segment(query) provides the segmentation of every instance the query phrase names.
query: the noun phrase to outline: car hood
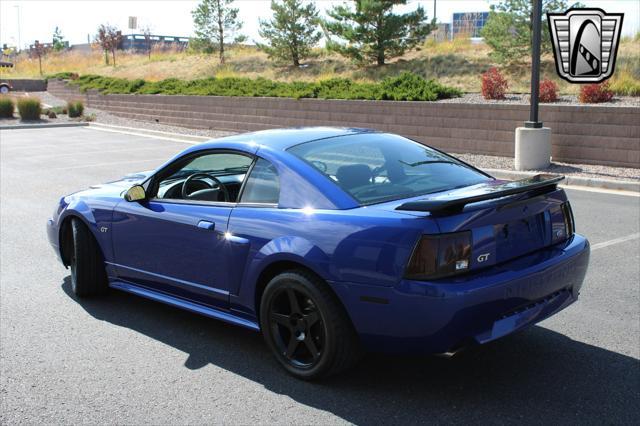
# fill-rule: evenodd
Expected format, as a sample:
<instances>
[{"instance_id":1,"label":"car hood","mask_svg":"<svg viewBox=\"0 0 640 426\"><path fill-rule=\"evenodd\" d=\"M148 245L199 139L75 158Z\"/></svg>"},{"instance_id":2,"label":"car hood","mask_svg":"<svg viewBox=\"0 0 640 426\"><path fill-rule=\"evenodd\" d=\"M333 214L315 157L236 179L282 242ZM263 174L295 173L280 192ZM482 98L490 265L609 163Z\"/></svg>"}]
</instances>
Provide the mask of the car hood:
<instances>
[{"instance_id":1,"label":"car hood","mask_svg":"<svg viewBox=\"0 0 640 426\"><path fill-rule=\"evenodd\" d=\"M132 186L143 182L154 173L154 170L139 172L126 175L120 179L100 184L96 184L92 185L86 190L81 191L70 195L81 195L104 196L115 196L120 197L124 195L124 192Z\"/></svg>"}]
</instances>

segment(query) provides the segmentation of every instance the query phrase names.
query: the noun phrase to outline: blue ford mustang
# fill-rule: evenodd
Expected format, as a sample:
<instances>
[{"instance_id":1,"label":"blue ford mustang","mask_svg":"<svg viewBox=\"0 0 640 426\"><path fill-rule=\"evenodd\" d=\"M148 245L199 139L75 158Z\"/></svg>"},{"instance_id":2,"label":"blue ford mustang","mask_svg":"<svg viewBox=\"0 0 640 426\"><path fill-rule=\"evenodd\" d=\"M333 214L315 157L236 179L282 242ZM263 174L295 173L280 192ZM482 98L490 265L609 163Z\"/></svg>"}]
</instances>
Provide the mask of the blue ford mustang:
<instances>
[{"instance_id":1,"label":"blue ford mustang","mask_svg":"<svg viewBox=\"0 0 640 426\"><path fill-rule=\"evenodd\" d=\"M448 155L397 135L361 129L303 128L259 132L228 137L191 147L152 172L136 174L62 198L47 226L49 239L64 265L71 268L72 290L80 297L104 295L109 286L261 332L283 368L300 378L312 379L341 371L356 362L364 350L451 353L467 345L485 343L541 321L576 301L588 266L589 242L575 232L571 208L557 178L543 175L516 182L500 181Z\"/></svg>"}]
</instances>

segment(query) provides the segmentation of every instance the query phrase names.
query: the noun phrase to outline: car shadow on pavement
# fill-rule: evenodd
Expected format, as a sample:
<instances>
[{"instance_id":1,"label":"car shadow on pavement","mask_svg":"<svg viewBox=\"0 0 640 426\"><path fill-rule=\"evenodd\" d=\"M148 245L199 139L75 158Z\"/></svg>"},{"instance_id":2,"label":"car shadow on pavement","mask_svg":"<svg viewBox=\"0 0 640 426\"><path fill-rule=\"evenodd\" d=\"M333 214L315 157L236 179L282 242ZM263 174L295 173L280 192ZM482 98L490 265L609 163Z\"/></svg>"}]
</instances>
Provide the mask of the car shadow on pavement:
<instances>
[{"instance_id":1,"label":"car shadow on pavement","mask_svg":"<svg viewBox=\"0 0 640 426\"><path fill-rule=\"evenodd\" d=\"M538 326L488 345L472 348L449 359L428 356L414 357L403 356L369 355L353 370L318 383L304 382L288 376L277 364L257 333L125 293L113 291L104 299L77 299L71 290L70 278L66 276L61 288L94 318L133 330L188 354L184 367L196 370L210 363L261 384L270 391L285 395L302 404L326 411L354 424L409 424L429 422L549 423L596 423L637 424L640 417L640 361L631 357L573 340L563 335Z\"/></svg>"}]
</instances>

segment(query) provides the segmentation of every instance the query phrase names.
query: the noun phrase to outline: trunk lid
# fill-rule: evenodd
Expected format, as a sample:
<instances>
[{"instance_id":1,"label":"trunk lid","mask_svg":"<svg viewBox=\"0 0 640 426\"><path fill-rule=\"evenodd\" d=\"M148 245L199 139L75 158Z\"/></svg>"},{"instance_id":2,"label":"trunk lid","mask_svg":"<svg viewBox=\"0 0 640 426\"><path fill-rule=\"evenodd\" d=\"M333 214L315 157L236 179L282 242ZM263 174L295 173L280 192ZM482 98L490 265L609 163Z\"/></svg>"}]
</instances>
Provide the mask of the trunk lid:
<instances>
[{"instance_id":1,"label":"trunk lid","mask_svg":"<svg viewBox=\"0 0 640 426\"><path fill-rule=\"evenodd\" d=\"M471 232L471 252L468 271L472 271L507 261L565 240L572 232L572 220L565 193L556 186L564 177L538 175L532 178L510 182L495 180L472 186L398 202L393 207L396 211L407 213L422 214L433 219L437 224L441 234L464 232ZM392 207L389 203L385 208Z\"/></svg>"}]
</instances>

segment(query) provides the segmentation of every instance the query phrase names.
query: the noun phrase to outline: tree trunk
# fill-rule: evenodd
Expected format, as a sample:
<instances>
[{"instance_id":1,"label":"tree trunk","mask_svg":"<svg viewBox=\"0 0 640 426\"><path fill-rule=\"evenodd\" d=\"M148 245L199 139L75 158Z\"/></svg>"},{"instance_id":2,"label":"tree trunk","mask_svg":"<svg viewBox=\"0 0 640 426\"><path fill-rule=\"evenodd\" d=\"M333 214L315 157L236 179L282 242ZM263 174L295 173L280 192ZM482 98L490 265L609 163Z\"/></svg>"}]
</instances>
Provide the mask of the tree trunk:
<instances>
[{"instance_id":1,"label":"tree trunk","mask_svg":"<svg viewBox=\"0 0 640 426\"><path fill-rule=\"evenodd\" d=\"M224 52L224 29L222 13L221 7L222 7L218 1L218 20L219 42L219 53L220 63L223 64L225 63Z\"/></svg>"},{"instance_id":2,"label":"tree trunk","mask_svg":"<svg viewBox=\"0 0 640 426\"><path fill-rule=\"evenodd\" d=\"M113 65L115 68L116 64L116 54L115 49L112 50Z\"/></svg>"},{"instance_id":3,"label":"tree trunk","mask_svg":"<svg viewBox=\"0 0 640 426\"><path fill-rule=\"evenodd\" d=\"M39 63L39 67L40 75L42 75L43 74L42 69L41 59L41 55L38 55Z\"/></svg>"},{"instance_id":4,"label":"tree trunk","mask_svg":"<svg viewBox=\"0 0 640 426\"><path fill-rule=\"evenodd\" d=\"M382 18L380 15L377 20L376 50L377 56L376 58L378 66L385 65L385 54L383 42L381 38L381 34L383 30L383 25Z\"/></svg>"},{"instance_id":5,"label":"tree trunk","mask_svg":"<svg viewBox=\"0 0 640 426\"><path fill-rule=\"evenodd\" d=\"M108 65L109 65L109 57L108 52L105 48L104 52L105 56L105 64Z\"/></svg>"},{"instance_id":6,"label":"tree trunk","mask_svg":"<svg viewBox=\"0 0 640 426\"><path fill-rule=\"evenodd\" d=\"M292 58L293 64L295 67L299 67L300 65L299 58L299 54L297 50L295 49L291 49Z\"/></svg>"}]
</instances>

